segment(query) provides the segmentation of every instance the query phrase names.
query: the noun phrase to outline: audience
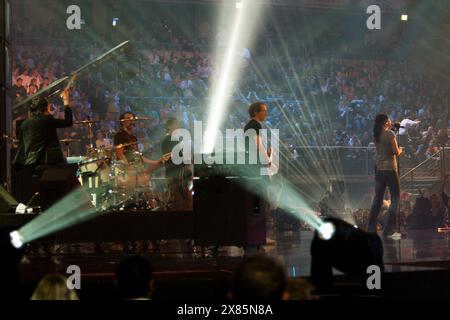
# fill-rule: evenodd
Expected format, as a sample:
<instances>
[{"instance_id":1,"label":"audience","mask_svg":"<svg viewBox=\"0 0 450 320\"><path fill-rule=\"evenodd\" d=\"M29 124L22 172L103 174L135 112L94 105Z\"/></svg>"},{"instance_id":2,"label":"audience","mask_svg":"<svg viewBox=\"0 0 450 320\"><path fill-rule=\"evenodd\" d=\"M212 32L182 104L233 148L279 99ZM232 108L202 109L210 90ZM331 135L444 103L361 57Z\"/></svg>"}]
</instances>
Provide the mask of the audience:
<instances>
[{"instance_id":1,"label":"audience","mask_svg":"<svg viewBox=\"0 0 450 320\"><path fill-rule=\"evenodd\" d=\"M49 274L40 281L31 298L31 300L78 300L78 296L75 290L69 289L67 285L67 278L59 274Z\"/></svg>"},{"instance_id":2,"label":"audience","mask_svg":"<svg viewBox=\"0 0 450 320\"><path fill-rule=\"evenodd\" d=\"M233 102L224 125L230 128L240 127L247 119L245 108L253 99L264 100L269 106L268 126L279 128L282 141L289 146L328 146L367 147L372 141L370 134L373 117L380 111L388 112L394 120L416 119L418 124L408 129L409 139L405 140L408 145L406 159L417 162L429 157L439 146L447 144L446 133L447 124L443 120L450 94L430 79L419 84L406 62L371 61L328 58L293 57L294 65L290 68L276 68L280 61L262 56L252 56L253 64L244 70L242 78L232 96ZM185 127L191 128L194 120L205 120L205 107L208 103L209 87L215 73L209 52L142 49L134 58L141 61L140 71L134 77L124 75L113 80L103 72L87 75L78 80L75 96L77 101L76 120L94 119L107 120L116 120L121 111L130 110L140 115L150 115L161 123L170 114L182 119ZM17 53L14 60L13 77L15 85L13 91L17 101L65 74L75 68L67 60L76 61L77 65L92 58L93 52L99 54L98 48L86 48L17 46ZM365 157L363 152L343 151L341 160L353 160ZM289 73L282 81L276 82L284 73ZM274 79L267 84L263 79ZM103 130L100 124L94 129ZM158 144L154 139L150 144Z\"/></svg>"},{"instance_id":3,"label":"audience","mask_svg":"<svg viewBox=\"0 0 450 320\"><path fill-rule=\"evenodd\" d=\"M116 272L116 283L120 299L131 300L149 300L153 289L152 268L149 262L145 258L137 256L133 256L122 261L118 266Z\"/></svg>"},{"instance_id":4,"label":"audience","mask_svg":"<svg viewBox=\"0 0 450 320\"><path fill-rule=\"evenodd\" d=\"M287 290L288 292L289 300L314 300L318 298L316 297L315 297L313 293L315 289L313 285L308 282L307 280L300 278L294 278L288 280Z\"/></svg>"},{"instance_id":5,"label":"audience","mask_svg":"<svg viewBox=\"0 0 450 320\"><path fill-rule=\"evenodd\" d=\"M234 275L232 294L233 300L237 302L247 301L270 302L288 299L287 280L283 267L273 260L262 256L249 258L237 269Z\"/></svg>"}]
</instances>

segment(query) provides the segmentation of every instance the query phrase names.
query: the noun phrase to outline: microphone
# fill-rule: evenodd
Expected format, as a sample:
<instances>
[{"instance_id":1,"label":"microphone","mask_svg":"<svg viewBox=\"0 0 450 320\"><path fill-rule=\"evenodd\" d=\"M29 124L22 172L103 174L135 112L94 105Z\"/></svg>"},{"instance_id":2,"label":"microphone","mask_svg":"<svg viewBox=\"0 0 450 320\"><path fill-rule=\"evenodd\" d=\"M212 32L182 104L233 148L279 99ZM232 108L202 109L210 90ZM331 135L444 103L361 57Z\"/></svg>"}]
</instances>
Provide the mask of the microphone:
<instances>
[{"instance_id":1,"label":"microphone","mask_svg":"<svg viewBox=\"0 0 450 320\"><path fill-rule=\"evenodd\" d=\"M29 208L30 204L33 202L36 197L40 195L40 192L36 192L31 198L27 204L26 203L26 208Z\"/></svg>"},{"instance_id":2,"label":"microphone","mask_svg":"<svg viewBox=\"0 0 450 320\"><path fill-rule=\"evenodd\" d=\"M30 208L30 205L36 197L40 195L40 192L36 192L31 198L26 205L25 205L21 203L17 205L15 212L16 214L20 214L31 213L33 212L32 207L30 212L28 212L28 208Z\"/></svg>"},{"instance_id":3,"label":"microphone","mask_svg":"<svg viewBox=\"0 0 450 320\"><path fill-rule=\"evenodd\" d=\"M402 126L401 125L399 122L395 122L392 127L391 130L396 131L400 129L401 128L405 129L404 128L406 127Z\"/></svg>"}]
</instances>

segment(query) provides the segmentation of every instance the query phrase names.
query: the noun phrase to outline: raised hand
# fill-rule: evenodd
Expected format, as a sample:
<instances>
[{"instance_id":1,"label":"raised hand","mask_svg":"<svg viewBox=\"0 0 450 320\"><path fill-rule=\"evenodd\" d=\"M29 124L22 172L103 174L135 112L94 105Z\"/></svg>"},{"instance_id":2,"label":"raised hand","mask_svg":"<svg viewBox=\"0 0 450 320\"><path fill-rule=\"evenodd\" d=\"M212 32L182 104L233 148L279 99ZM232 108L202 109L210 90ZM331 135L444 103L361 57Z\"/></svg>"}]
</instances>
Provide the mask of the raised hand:
<instances>
[{"instance_id":1,"label":"raised hand","mask_svg":"<svg viewBox=\"0 0 450 320\"><path fill-rule=\"evenodd\" d=\"M168 154L165 154L157 161L161 164L165 163L167 161L171 158L171 153L166 153Z\"/></svg>"},{"instance_id":2,"label":"raised hand","mask_svg":"<svg viewBox=\"0 0 450 320\"><path fill-rule=\"evenodd\" d=\"M60 95L61 99L62 98L64 106L68 106L70 101L70 89L64 89Z\"/></svg>"}]
</instances>

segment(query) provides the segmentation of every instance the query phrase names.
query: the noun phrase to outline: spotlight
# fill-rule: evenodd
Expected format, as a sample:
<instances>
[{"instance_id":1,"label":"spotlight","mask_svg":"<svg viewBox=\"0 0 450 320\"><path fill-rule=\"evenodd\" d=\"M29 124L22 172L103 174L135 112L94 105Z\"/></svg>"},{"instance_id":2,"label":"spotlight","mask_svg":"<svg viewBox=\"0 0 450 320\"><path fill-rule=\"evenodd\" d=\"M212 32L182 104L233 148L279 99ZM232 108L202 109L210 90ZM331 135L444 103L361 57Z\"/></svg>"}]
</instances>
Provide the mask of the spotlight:
<instances>
[{"instance_id":1,"label":"spotlight","mask_svg":"<svg viewBox=\"0 0 450 320\"><path fill-rule=\"evenodd\" d=\"M402 14L401 17L401 21L408 21L408 15L406 14Z\"/></svg>"},{"instance_id":2,"label":"spotlight","mask_svg":"<svg viewBox=\"0 0 450 320\"><path fill-rule=\"evenodd\" d=\"M116 17L112 19L112 24L114 27L117 26L119 19L120 18L116 18Z\"/></svg>"},{"instance_id":3,"label":"spotlight","mask_svg":"<svg viewBox=\"0 0 450 320\"><path fill-rule=\"evenodd\" d=\"M319 227L318 232L318 236L323 240L330 240L333 236L335 234L335 230L336 230L333 224L329 222L325 222Z\"/></svg>"},{"instance_id":4,"label":"spotlight","mask_svg":"<svg viewBox=\"0 0 450 320\"><path fill-rule=\"evenodd\" d=\"M14 231L10 233L10 237L11 243L16 249L20 249L23 245L24 244L23 241L24 240L23 238L18 231Z\"/></svg>"},{"instance_id":5,"label":"spotlight","mask_svg":"<svg viewBox=\"0 0 450 320\"><path fill-rule=\"evenodd\" d=\"M357 228L353 225L339 219L333 218L327 218L315 233L311 246L311 280L319 291L326 292L333 288L333 268L347 274L359 277L361 288L366 290L367 272L367 268L372 265L378 266L383 272L383 249L381 240L378 235L369 233Z\"/></svg>"},{"instance_id":6,"label":"spotlight","mask_svg":"<svg viewBox=\"0 0 450 320\"><path fill-rule=\"evenodd\" d=\"M217 70L217 79L212 83L209 98L209 113L207 123L206 133L202 149L203 153L213 153L220 128L227 113L227 109L231 103L231 99L234 89L239 82L243 70L242 65L244 62L239 53L243 48L252 49L252 44L257 36L255 32L260 30L257 26L265 9L263 5L251 6L252 0L235 1L235 10L231 4L223 4L223 8L219 22L219 29L225 29L223 43L219 44L216 56L214 69Z\"/></svg>"},{"instance_id":7,"label":"spotlight","mask_svg":"<svg viewBox=\"0 0 450 320\"><path fill-rule=\"evenodd\" d=\"M25 247L18 248L11 243L13 236L16 240L16 234L13 229L9 228L0 227L0 281L1 285L0 294L0 299L4 300L5 298L9 300L12 299L20 299L21 295L19 296L20 279L19 264L24 255Z\"/></svg>"}]
</instances>

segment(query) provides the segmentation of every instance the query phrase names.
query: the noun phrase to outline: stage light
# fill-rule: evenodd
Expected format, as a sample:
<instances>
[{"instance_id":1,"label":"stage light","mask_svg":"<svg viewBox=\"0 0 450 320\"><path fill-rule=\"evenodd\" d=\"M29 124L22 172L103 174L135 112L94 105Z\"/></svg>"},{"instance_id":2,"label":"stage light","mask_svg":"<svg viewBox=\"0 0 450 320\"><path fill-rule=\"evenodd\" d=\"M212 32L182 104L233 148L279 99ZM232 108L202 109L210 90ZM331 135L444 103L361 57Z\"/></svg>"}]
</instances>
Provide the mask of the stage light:
<instances>
[{"instance_id":1,"label":"stage light","mask_svg":"<svg viewBox=\"0 0 450 320\"><path fill-rule=\"evenodd\" d=\"M401 21L408 21L408 15L406 14L402 14L401 17Z\"/></svg>"},{"instance_id":2,"label":"stage light","mask_svg":"<svg viewBox=\"0 0 450 320\"><path fill-rule=\"evenodd\" d=\"M10 236L11 243L16 249L20 249L23 245L23 238L17 230L12 232L11 231Z\"/></svg>"},{"instance_id":3,"label":"stage light","mask_svg":"<svg viewBox=\"0 0 450 320\"><path fill-rule=\"evenodd\" d=\"M17 289L19 288L21 282L20 279L20 270L19 265L25 252L25 248L20 245L20 235L17 235L12 228L6 227L0 227L0 282L1 286L0 293L0 298L6 298L7 300L16 299L20 299L17 294L19 293ZM14 244L12 244L12 238L14 238Z\"/></svg>"},{"instance_id":4,"label":"stage light","mask_svg":"<svg viewBox=\"0 0 450 320\"><path fill-rule=\"evenodd\" d=\"M325 222L319 227L318 232L319 237L323 240L330 240L333 236L335 232L335 228L333 224L329 222Z\"/></svg>"},{"instance_id":5,"label":"stage light","mask_svg":"<svg viewBox=\"0 0 450 320\"><path fill-rule=\"evenodd\" d=\"M242 30L244 10L238 10L234 20L233 27L228 43L227 49L219 74L219 78L212 91L212 96L209 108L210 112L208 120L207 132L204 147L204 152L209 154L213 152L217 136L217 132L224 114L233 85L237 77L238 68L236 68L237 60L235 54L238 48L239 40Z\"/></svg>"},{"instance_id":6,"label":"stage light","mask_svg":"<svg viewBox=\"0 0 450 320\"><path fill-rule=\"evenodd\" d=\"M117 26L119 19L120 18L113 18L112 20L112 24L114 27Z\"/></svg>"},{"instance_id":7,"label":"stage light","mask_svg":"<svg viewBox=\"0 0 450 320\"><path fill-rule=\"evenodd\" d=\"M220 13L222 15L219 21L219 30L224 30L225 43L218 43L215 60L214 70L217 70L217 80L213 82L208 107L209 111L205 137L203 148L203 153L209 154L213 153L219 130L226 113L234 89L242 71L243 60L241 54L243 48L251 48L251 43L257 37L254 33L256 27L261 18L262 10L265 7L261 5L250 5L251 0L243 0L235 3L235 6L224 3Z\"/></svg>"},{"instance_id":8,"label":"stage light","mask_svg":"<svg viewBox=\"0 0 450 320\"><path fill-rule=\"evenodd\" d=\"M383 271L383 248L381 239L378 235L366 232L342 220L334 218L326 218L322 226L315 233L311 246L311 280L319 291L326 291L333 288L333 268L350 275L359 276L361 289L366 289L367 269L369 266L376 265ZM330 224L334 227L334 233L330 236L331 229ZM320 231L324 231L322 235ZM328 237L324 237L325 233Z\"/></svg>"},{"instance_id":9,"label":"stage light","mask_svg":"<svg viewBox=\"0 0 450 320\"><path fill-rule=\"evenodd\" d=\"M42 213L37 217L21 227L21 228L10 233L10 243L16 248L20 248L25 244L35 240L49 235L92 218L99 214L90 201L88 193L81 187L72 191L67 195Z\"/></svg>"},{"instance_id":10,"label":"stage light","mask_svg":"<svg viewBox=\"0 0 450 320\"><path fill-rule=\"evenodd\" d=\"M334 232L334 227L332 223L324 223L322 220L297 191L290 181L289 181L281 175L277 177L278 182L272 179L270 180L253 178L247 179L244 187L248 188L248 191L255 194L264 199L267 203L271 203L272 200L269 196L268 188L273 187L279 190L280 194L280 198L277 202L277 206L297 219L304 222L313 230L319 233L325 238L329 238L333 236Z\"/></svg>"}]
</instances>

